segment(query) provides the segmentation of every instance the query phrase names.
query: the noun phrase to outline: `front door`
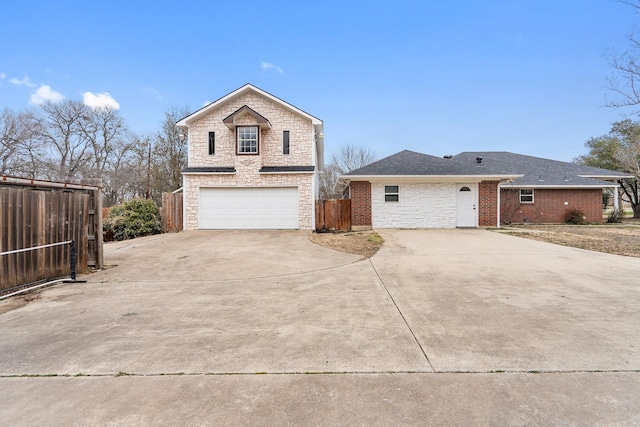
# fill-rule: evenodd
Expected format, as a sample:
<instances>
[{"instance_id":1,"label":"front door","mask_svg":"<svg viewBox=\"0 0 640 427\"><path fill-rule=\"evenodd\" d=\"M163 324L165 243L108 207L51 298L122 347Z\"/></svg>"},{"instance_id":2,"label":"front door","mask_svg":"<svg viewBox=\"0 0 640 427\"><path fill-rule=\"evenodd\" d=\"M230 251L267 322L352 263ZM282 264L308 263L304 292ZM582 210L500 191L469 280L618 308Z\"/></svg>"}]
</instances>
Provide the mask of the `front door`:
<instances>
[{"instance_id":1,"label":"front door","mask_svg":"<svg viewBox=\"0 0 640 427\"><path fill-rule=\"evenodd\" d=\"M456 207L457 217L457 227L477 227L477 212L476 208L477 198L477 184L457 184L457 195L456 199L457 203Z\"/></svg>"}]
</instances>

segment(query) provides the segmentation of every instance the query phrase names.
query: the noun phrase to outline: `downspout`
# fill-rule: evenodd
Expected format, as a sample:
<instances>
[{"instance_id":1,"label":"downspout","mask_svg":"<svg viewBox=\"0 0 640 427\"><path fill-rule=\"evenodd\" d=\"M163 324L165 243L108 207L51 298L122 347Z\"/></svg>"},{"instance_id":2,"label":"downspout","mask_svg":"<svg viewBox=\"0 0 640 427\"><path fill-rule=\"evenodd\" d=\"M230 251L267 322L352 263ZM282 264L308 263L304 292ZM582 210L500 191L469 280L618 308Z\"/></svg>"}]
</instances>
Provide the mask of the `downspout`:
<instances>
[{"instance_id":1,"label":"downspout","mask_svg":"<svg viewBox=\"0 0 640 427\"><path fill-rule=\"evenodd\" d=\"M508 179L506 180L502 180L498 182L497 189L497 210L496 215L497 219L497 223L496 225L499 230L501 226L501 185L509 183L513 181L512 179Z\"/></svg>"},{"instance_id":2,"label":"downspout","mask_svg":"<svg viewBox=\"0 0 640 427\"><path fill-rule=\"evenodd\" d=\"M500 229L501 221L501 185L502 181L499 181L497 187L497 223L496 225L498 229Z\"/></svg>"}]
</instances>

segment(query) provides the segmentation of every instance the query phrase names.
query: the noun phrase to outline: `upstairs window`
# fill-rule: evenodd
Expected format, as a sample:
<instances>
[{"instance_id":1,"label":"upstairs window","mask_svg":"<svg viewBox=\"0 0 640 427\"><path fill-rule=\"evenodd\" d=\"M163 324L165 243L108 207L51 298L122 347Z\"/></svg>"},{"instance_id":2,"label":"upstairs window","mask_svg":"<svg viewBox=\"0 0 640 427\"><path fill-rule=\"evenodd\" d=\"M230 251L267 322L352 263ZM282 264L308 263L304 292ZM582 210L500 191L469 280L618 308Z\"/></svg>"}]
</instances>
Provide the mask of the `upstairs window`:
<instances>
[{"instance_id":1,"label":"upstairs window","mask_svg":"<svg viewBox=\"0 0 640 427\"><path fill-rule=\"evenodd\" d=\"M290 132L288 131L283 131L283 154L287 155L290 154Z\"/></svg>"},{"instance_id":2,"label":"upstairs window","mask_svg":"<svg viewBox=\"0 0 640 427\"><path fill-rule=\"evenodd\" d=\"M210 155L214 155L215 153L215 132L208 132L208 154Z\"/></svg>"},{"instance_id":3,"label":"upstairs window","mask_svg":"<svg viewBox=\"0 0 640 427\"><path fill-rule=\"evenodd\" d=\"M534 190L532 189L520 189L520 203L534 203Z\"/></svg>"},{"instance_id":4,"label":"upstairs window","mask_svg":"<svg viewBox=\"0 0 640 427\"><path fill-rule=\"evenodd\" d=\"M385 202L398 202L399 200L399 186L395 185L391 185L393 186L385 186Z\"/></svg>"},{"instance_id":5,"label":"upstairs window","mask_svg":"<svg viewBox=\"0 0 640 427\"><path fill-rule=\"evenodd\" d=\"M237 154L259 154L259 131L257 126L237 126Z\"/></svg>"}]
</instances>

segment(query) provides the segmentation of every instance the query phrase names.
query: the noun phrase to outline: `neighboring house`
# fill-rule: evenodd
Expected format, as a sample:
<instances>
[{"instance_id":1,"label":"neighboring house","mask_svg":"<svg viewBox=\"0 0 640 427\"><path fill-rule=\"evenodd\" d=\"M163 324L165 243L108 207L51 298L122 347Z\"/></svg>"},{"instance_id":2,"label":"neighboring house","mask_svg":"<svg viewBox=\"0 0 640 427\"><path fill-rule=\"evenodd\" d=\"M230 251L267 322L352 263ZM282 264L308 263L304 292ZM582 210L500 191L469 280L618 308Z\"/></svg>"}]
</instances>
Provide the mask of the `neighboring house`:
<instances>
[{"instance_id":1,"label":"neighboring house","mask_svg":"<svg viewBox=\"0 0 640 427\"><path fill-rule=\"evenodd\" d=\"M183 171L184 211L184 229L313 229L315 225L315 202L318 192L318 173L323 169L323 121L254 86L247 84L177 122L177 127L187 134L188 142L188 166Z\"/></svg>"},{"instance_id":2,"label":"neighboring house","mask_svg":"<svg viewBox=\"0 0 640 427\"><path fill-rule=\"evenodd\" d=\"M507 222L562 222L567 211L574 209L582 210L590 222L602 222L602 188L617 188L618 184L604 180L625 178L630 176L617 172L509 153L467 153L441 158L405 150L341 176L338 183L346 187L352 202L352 225L382 228L438 228L500 226L506 213L512 214Z\"/></svg>"}]
</instances>

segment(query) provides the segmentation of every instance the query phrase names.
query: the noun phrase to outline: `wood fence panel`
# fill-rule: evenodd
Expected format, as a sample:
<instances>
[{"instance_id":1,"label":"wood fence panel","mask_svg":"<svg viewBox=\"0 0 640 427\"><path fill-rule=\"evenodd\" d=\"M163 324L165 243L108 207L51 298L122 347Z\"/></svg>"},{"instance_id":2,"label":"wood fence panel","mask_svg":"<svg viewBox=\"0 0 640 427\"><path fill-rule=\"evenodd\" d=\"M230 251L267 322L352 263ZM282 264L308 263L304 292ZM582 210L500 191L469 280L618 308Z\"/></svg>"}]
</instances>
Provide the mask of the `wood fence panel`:
<instances>
[{"instance_id":1,"label":"wood fence panel","mask_svg":"<svg viewBox=\"0 0 640 427\"><path fill-rule=\"evenodd\" d=\"M351 199L332 199L330 200L316 200L316 232L337 231L351 231Z\"/></svg>"},{"instance_id":2,"label":"wood fence panel","mask_svg":"<svg viewBox=\"0 0 640 427\"><path fill-rule=\"evenodd\" d=\"M183 230L183 193L162 193L162 205L159 209L160 213L163 232L178 232Z\"/></svg>"},{"instance_id":3,"label":"wood fence panel","mask_svg":"<svg viewBox=\"0 0 640 427\"><path fill-rule=\"evenodd\" d=\"M10 251L69 241L75 241L77 254L76 267L78 272L87 271L89 259L94 259L97 265L102 266L102 260L96 254L96 244L102 245L101 234L91 249L95 254L90 255L89 239L90 198L100 196L99 191L82 189L78 190L60 189L43 191L27 186L0 186L0 253ZM19 286L45 280L69 276L71 258L69 245L65 244L15 253L0 255L0 291L5 291Z\"/></svg>"}]
</instances>

